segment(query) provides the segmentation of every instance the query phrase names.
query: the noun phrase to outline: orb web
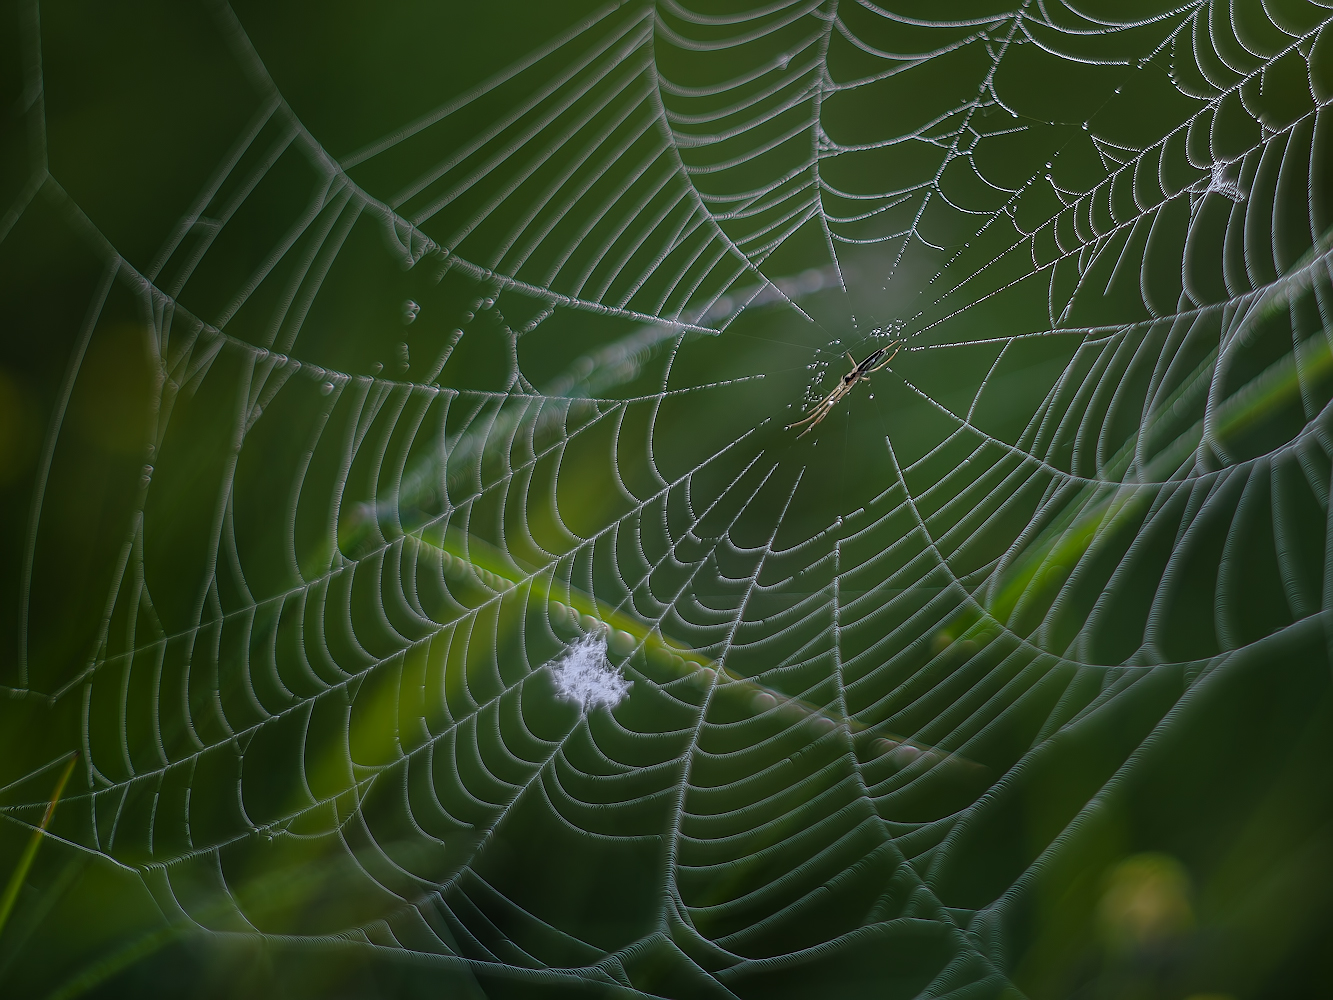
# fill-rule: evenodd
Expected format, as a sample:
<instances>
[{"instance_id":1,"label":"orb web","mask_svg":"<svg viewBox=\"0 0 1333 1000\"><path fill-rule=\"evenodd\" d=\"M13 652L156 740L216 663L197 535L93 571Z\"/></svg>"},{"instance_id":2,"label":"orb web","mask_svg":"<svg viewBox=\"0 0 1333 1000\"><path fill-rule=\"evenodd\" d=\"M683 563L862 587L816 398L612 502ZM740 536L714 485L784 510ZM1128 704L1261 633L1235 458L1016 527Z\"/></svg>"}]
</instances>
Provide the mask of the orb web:
<instances>
[{"instance_id":1,"label":"orb web","mask_svg":"<svg viewBox=\"0 0 1333 1000\"><path fill-rule=\"evenodd\" d=\"M830 3L707 6L665 1L603 6L528 50L506 49L490 74L355 149L332 149L290 101L243 15L219 6L205 22L253 107L161 245L141 253L84 201L46 141L49 24L24 14L28 179L0 226L11 247L56 226L99 268L46 437L23 543L18 655L2 674L9 695L73 712L81 763L52 833L139 876L169 923L203 935L306 939L525 975L671 993L705 984L747 996L780 980L868 962L929 996L998 993L1013 972L1004 920L1025 885L1195 687L1241 652L1323 614L1330 467L1330 39L1324 6L1228 4L959 4L948 19L920 4ZM1126 704L1139 706L1094 786L1055 807L1043 833L975 877L975 859L1023 780ZM849 363L898 338L904 350L803 440L783 430ZM53 751L4 787L4 816L35 826L62 754ZM105 515L75 529L62 521L84 484L106 492ZM63 583L74 545L88 548L86 593ZM664 962L693 986L652 986ZM90 439L113 458L88 462Z\"/></svg>"}]
</instances>

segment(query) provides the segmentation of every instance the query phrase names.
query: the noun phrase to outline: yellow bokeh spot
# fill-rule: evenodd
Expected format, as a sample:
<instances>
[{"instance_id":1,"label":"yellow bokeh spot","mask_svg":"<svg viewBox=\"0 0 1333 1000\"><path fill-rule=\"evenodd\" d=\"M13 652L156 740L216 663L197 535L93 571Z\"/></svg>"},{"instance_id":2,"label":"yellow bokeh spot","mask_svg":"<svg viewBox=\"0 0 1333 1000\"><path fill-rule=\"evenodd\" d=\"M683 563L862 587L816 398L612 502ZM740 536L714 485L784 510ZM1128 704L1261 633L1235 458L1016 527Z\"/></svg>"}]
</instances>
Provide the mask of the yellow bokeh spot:
<instances>
[{"instance_id":1,"label":"yellow bokeh spot","mask_svg":"<svg viewBox=\"0 0 1333 1000\"><path fill-rule=\"evenodd\" d=\"M1183 866L1174 858L1166 854L1144 853L1124 860L1110 872L1098 908L1098 917L1104 943L1114 951L1132 951L1165 945L1176 939L1193 926L1189 878Z\"/></svg>"}]
</instances>

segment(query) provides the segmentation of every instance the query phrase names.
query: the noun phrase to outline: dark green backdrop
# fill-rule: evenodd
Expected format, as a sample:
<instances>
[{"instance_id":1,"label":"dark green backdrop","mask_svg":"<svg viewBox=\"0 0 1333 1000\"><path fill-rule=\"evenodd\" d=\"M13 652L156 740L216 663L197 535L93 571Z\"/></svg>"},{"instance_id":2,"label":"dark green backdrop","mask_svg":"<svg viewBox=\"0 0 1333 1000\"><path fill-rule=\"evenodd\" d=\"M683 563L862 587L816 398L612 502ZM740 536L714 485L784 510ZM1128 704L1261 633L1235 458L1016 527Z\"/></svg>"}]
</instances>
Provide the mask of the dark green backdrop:
<instances>
[{"instance_id":1,"label":"dark green backdrop","mask_svg":"<svg viewBox=\"0 0 1333 1000\"><path fill-rule=\"evenodd\" d=\"M1246 998L1320 993L1333 900L1330 495L1333 379L1333 11L1311 0L639 2L141 3L5 0L0 12L0 875L15 903L0 929L0 992L7 996L464 996ZM587 709L558 697L562 653L588 635L633 686L621 703ZM897 341L898 354L803 437L785 428L859 360Z\"/></svg>"}]
</instances>

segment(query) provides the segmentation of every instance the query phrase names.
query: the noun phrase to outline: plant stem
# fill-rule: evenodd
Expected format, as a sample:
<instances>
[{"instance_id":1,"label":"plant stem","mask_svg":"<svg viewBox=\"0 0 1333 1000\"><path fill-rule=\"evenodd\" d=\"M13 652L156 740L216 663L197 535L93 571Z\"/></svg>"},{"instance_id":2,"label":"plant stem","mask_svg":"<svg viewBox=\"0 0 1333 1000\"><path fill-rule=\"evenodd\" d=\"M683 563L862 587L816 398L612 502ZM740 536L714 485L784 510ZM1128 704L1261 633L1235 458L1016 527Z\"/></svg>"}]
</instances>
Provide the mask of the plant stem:
<instances>
[{"instance_id":1,"label":"plant stem","mask_svg":"<svg viewBox=\"0 0 1333 1000\"><path fill-rule=\"evenodd\" d=\"M34 829L22 856L5 889L4 895L0 899L0 933L2 933L9 917L16 904L20 890L34 861L41 842L52 818L58 802L71 775L78 758L78 752L71 755L58 780L50 800L38 827Z\"/></svg>"}]
</instances>

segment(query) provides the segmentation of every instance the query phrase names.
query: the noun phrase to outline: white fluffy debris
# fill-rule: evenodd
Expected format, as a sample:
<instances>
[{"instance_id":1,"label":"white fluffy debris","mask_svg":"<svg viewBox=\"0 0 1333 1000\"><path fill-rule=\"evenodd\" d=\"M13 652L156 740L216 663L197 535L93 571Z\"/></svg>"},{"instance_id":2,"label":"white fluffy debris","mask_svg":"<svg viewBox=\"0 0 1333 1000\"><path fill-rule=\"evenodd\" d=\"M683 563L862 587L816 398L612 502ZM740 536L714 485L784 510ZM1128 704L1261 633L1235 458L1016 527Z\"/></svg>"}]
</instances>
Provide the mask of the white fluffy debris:
<instances>
[{"instance_id":1,"label":"white fluffy debris","mask_svg":"<svg viewBox=\"0 0 1333 1000\"><path fill-rule=\"evenodd\" d=\"M563 699L578 704L583 712L599 706L614 708L627 696L632 685L607 659L607 639L604 632L598 632L583 638L569 648L563 656L552 664L552 673L558 696Z\"/></svg>"}]
</instances>

